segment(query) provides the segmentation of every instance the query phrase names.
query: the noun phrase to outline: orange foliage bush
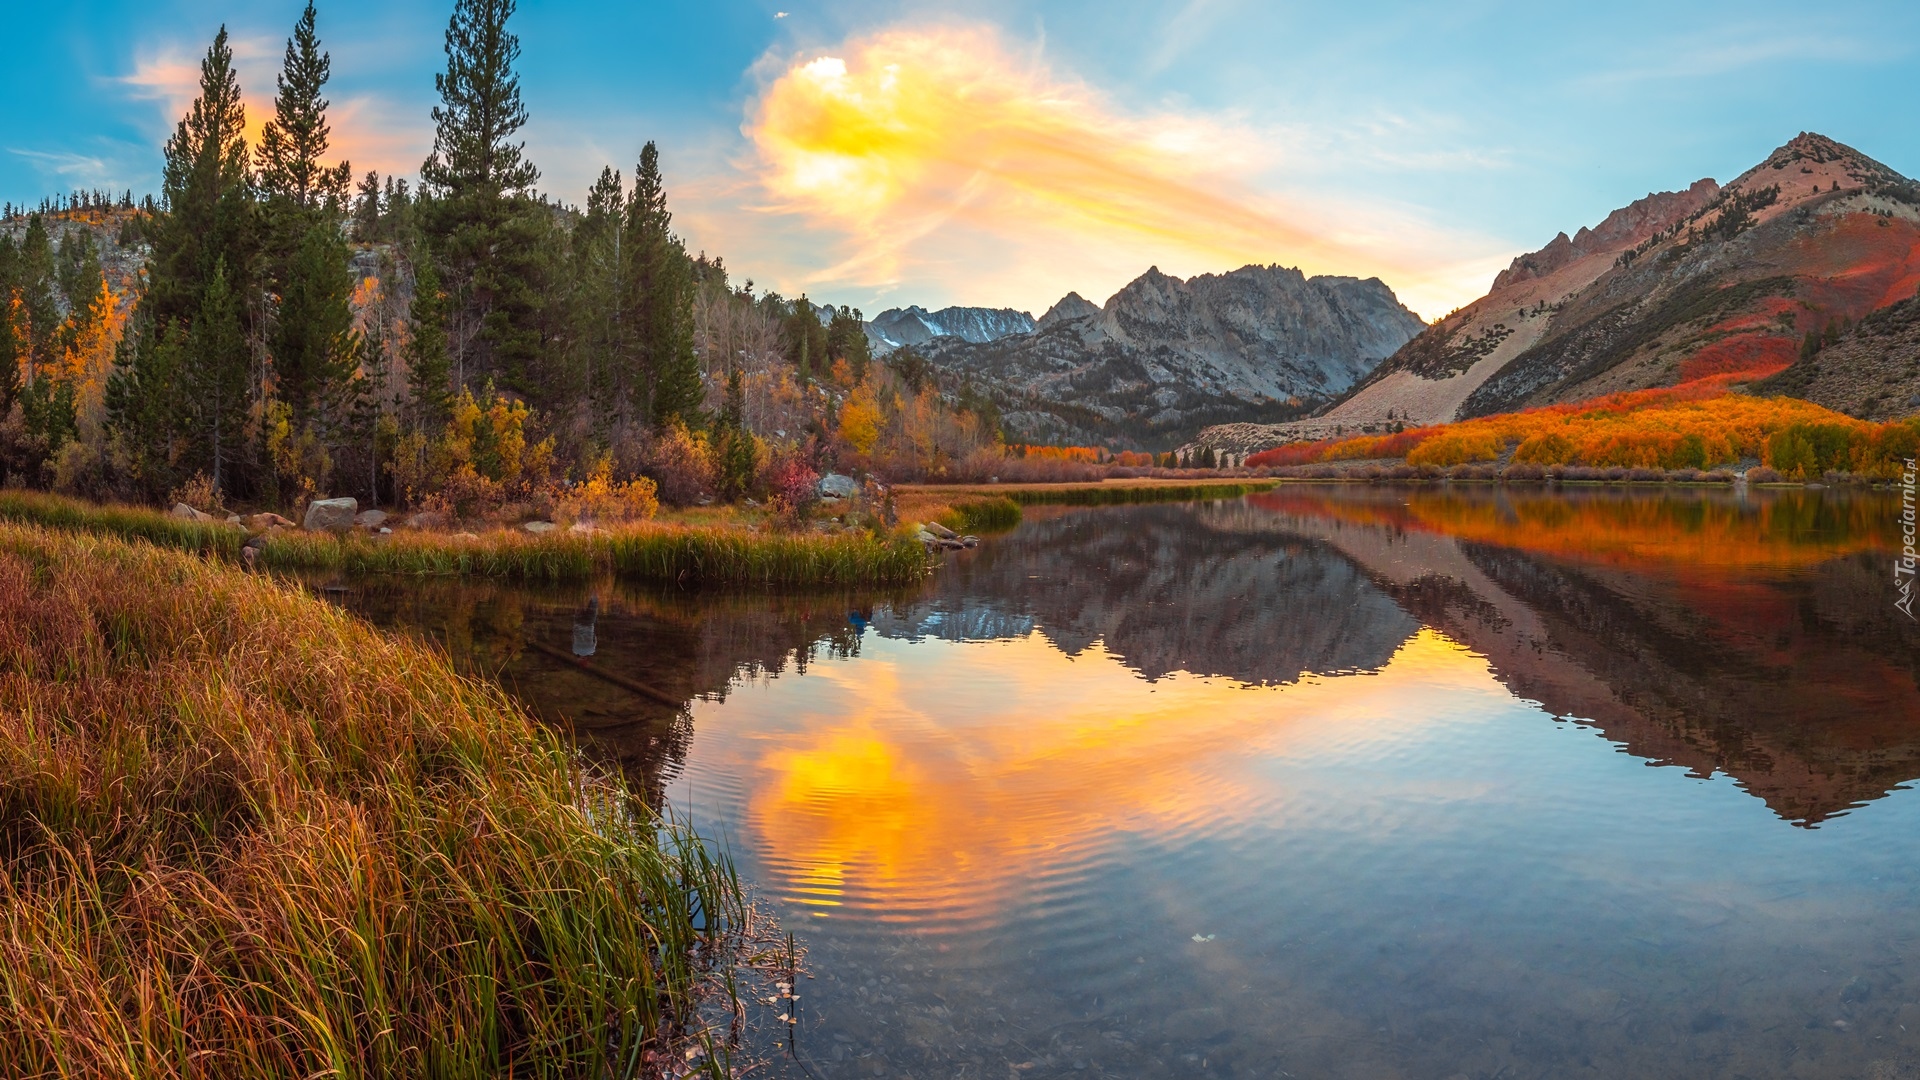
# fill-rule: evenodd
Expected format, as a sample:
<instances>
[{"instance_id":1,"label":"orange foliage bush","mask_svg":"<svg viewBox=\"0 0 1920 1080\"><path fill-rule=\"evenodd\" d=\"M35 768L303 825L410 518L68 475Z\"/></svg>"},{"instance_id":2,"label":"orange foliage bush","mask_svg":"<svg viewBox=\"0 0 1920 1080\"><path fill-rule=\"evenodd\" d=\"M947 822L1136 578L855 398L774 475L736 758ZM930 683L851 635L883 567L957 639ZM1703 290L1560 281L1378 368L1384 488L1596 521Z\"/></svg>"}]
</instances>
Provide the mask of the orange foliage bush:
<instances>
[{"instance_id":1,"label":"orange foliage bush","mask_svg":"<svg viewBox=\"0 0 1920 1080\"><path fill-rule=\"evenodd\" d=\"M1631 468L1702 469L1756 457L1790 478L1815 478L1832 469L1882 478L1893 476L1920 443L1920 429L1910 422L1879 424L1854 419L1800 399L1752 397L1727 390L1735 376L1722 374L1674 387L1618 393L1586 402L1558 405L1390 434L1291 444L1250 456L1252 467L1295 465L1404 455L1407 465L1445 467L1498 460L1509 448L1516 463Z\"/></svg>"}]
</instances>

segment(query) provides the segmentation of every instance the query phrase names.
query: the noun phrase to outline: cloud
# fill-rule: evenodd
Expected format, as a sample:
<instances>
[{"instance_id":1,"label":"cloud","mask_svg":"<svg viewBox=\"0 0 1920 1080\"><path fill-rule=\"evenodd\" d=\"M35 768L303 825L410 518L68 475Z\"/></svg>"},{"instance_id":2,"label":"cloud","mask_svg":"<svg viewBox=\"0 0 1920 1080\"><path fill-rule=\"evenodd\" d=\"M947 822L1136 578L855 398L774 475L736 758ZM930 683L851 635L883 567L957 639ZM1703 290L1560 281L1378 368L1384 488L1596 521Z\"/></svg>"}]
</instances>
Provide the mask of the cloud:
<instances>
[{"instance_id":1,"label":"cloud","mask_svg":"<svg viewBox=\"0 0 1920 1080\"><path fill-rule=\"evenodd\" d=\"M1153 263L1172 273L1223 271L1249 263L1300 265L1306 272L1380 276L1422 310L1442 310L1478 296L1506 252L1484 240L1447 235L1401 207L1348 203L1323 191L1283 194L1298 139L1234 119L1192 111L1131 112L984 27L896 27L853 40L827 53L776 59L744 125L764 216L796 219L832 238L834 261L804 276L804 283L890 289L933 282L968 294L962 302L1043 305L1071 288L1102 297ZM1315 137L1349 145L1353 138Z\"/></svg>"},{"instance_id":2,"label":"cloud","mask_svg":"<svg viewBox=\"0 0 1920 1080\"><path fill-rule=\"evenodd\" d=\"M113 164L103 157L63 151L45 151L8 147L8 152L28 161L44 174L59 177L62 182L85 188L120 186L112 182L117 172Z\"/></svg>"},{"instance_id":3,"label":"cloud","mask_svg":"<svg viewBox=\"0 0 1920 1080\"><path fill-rule=\"evenodd\" d=\"M1616 69L1599 72L1579 80L1577 84L1599 88L1658 81L1714 78L1757 66L1788 62L1870 63L1890 59L1905 52L1903 47L1871 43L1863 39L1804 33L1747 35L1743 41L1736 32L1723 28L1710 37L1668 43L1656 53Z\"/></svg>"},{"instance_id":4,"label":"cloud","mask_svg":"<svg viewBox=\"0 0 1920 1080\"><path fill-rule=\"evenodd\" d=\"M359 174L371 168L384 172L413 173L430 150L431 134L415 117L395 117L388 102L369 94L344 97L329 92L330 163L348 159ZM132 71L118 79L136 99L157 102L155 132L169 134L199 93L200 65L204 52L175 44L161 46L137 57ZM258 147L263 126L271 118L285 42L268 36L236 37L229 38L246 114L244 133L249 146Z\"/></svg>"}]
</instances>

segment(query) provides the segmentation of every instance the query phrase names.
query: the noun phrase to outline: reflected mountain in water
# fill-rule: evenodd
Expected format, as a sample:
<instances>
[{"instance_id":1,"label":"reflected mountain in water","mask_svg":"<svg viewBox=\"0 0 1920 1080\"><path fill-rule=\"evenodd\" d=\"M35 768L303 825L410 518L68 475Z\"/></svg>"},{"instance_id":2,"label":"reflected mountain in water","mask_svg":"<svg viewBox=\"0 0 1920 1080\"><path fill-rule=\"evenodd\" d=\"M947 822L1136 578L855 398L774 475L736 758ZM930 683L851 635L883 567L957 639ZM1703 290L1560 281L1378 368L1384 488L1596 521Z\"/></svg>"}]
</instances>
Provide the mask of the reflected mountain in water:
<instances>
[{"instance_id":1,"label":"reflected mountain in water","mask_svg":"<svg viewBox=\"0 0 1920 1080\"><path fill-rule=\"evenodd\" d=\"M1144 506L1121 512L1072 512L1029 520L1015 533L943 568L927 595L874 624L888 636L935 636L958 640L1019 636L1033 629L1068 656L1078 656L1096 641L1150 681L1177 671L1228 678L1249 685L1293 684L1303 676L1378 670L1420 625L1368 580L1359 567L1320 544L1250 528L1267 516L1238 502L1197 506Z\"/></svg>"},{"instance_id":2,"label":"reflected mountain in water","mask_svg":"<svg viewBox=\"0 0 1920 1080\"><path fill-rule=\"evenodd\" d=\"M1786 491L1741 503L1728 494L1543 493L1518 496L1488 489L1469 493L1283 493L1252 497L1274 535L1315 538L1349 559L1412 616L1486 656L1502 683L1556 715L1592 725L1631 754L1701 774L1727 773L1784 819L1809 826L1880 796L1920 774L1920 632L1893 607L1884 542L1892 525L1888 499Z\"/></svg>"},{"instance_id":3,"label":"reflected mountain in water","mask_svg":"<svg viewBox=\"0 0 1920 1080\"><path fill-rule=\"evenodd\" d=\"M1725 772L1785 820L1812 826L1920 775L1920 631L1892 607L1885 545L1894 532L1892 499L1832 492L1515 492L1510 489L1301 486L1231 502L1032 513L1018 530L949 560L926 587L911 595L754 596L656 592L604 583L591 589L380 579L356 583L344 602L380 624L411 627L445 646L466 669L497 679L549 719L585 732L654 797L681 769L690 733L686 702L721 699L744 682L802 672L819 658L857 656L862 635L975 641L1038 636L1069 657L1099 647L1148 681L1183 672L1267 687L1378 670L1425 625L1483 655L1502 684L1557 716L1589 725L1633 755L1707 775Z\"/></svg>"}]
</instances>

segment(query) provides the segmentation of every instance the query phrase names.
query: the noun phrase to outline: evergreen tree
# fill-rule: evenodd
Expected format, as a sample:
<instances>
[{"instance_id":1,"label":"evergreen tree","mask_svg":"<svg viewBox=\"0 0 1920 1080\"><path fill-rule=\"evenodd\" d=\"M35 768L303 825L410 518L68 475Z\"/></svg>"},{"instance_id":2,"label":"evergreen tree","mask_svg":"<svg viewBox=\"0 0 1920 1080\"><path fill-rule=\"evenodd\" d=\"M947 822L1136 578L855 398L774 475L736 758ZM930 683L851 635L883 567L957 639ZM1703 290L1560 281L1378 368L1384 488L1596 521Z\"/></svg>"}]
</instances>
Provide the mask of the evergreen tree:
<instances>
[{"instance_id":1,"label":"evergreen tree","mask_svg":"<svg viewBox=\"0 0 1920 1080\"><path fill-rule=\"evenodd\" d=\"M187 396L180 386L187 344L179 323L160 324L149 312L138 309L117 349L114 367L108 378L105 396L109 427L130 470L130 481L154 498L173 487L180 439L188 427L186 416L175 408Z\"/></svg>"},{"instance_id":2,"label":"evergreen tree","mask_svg":"<svg viewBox=\"0 0 1920 1080\"><path fill-rule=\"evenodd\" d=\"M515 8L513 0L458 0L444 37L448 68L434 79L442 103L431 111L436 127L434 150L421 169L428 219L424 224L442 261L443 282L451 297L449 327L455 381L463 386L497 374L513 389L526 389L530 355L537 347L538 282L529 280L541 208L524 196L539 175L513 136L528 121L513 66L521 51L517 37L506 29Z\"/></svg>"},{"instance_id":3,"label":"evergreen tree","mask_svg":"<svg viewBox=\"0 0 1920 1080\"><path fill-rule=\"evenodd\" d=\"M380 179L377 172L370 170L359 184L352 217L354 235L361 243L370 243L379 238L381 233L382 201Z\"/></svg>"},{"instance_id":4,"label":"evergreen tree","mask_svg":"<svg viewBox=\"0 0 1920 1080\"><path fill-rule=\"evenodd\" d=\"M163 185L164 211L155 223L149 287L145 301L158 319L192 321L197 315L218 263L224 266L219 276L251 283L256 247L248 149L243 137L245 115L226 30L222 26L201 65L200 93L166 145Z\"/></svg>"},{"instance_id":5,"label":"evergreen tree","mask_svg":"<svg viewBox=\"0 0 1920 1080\"><path fill-rule=\"evenodd\" d=\"M744 497L752 487L758 466L758 447L744 425L744 390L742 377L738 369L729 371L722 411L716 420L713 439L718 495L723 501L732 502Z\"/></svg>"},{"instance_id":6,"label":"evergreen tree","mask_svg":"<svg viewBox=\"0 0 1920 1080\"><path fill-rule=\"evenodd\" d=\"M332 221L320 217L311 222L287 270L271 342L277 397L289 405L296 429L324 422L331 408L343 403L345 386L354 372L359 344L350 304L353 282L346 245Z\"/></svg>"},{"instance_id":7,"label":"evergreen tree","mask_svg":"<svg viewBox=\"0 0 1920 1080\"><path fill-rule=\"evenodd\" d=\"M847 360L855 382L863 380L871 357L871 344L865 333L863 318L859 311L843 305L832 313L827 328L827 351L833 360Z\"/></svg>"},{"instance_id":8,"label":"evergreen tree","mask_svg":"<svg viewBox=\"0 0 1920 1080\"><path fill-rule=\"evenodd\" d=\"M410 402L409 417L414 432L435 433L448 422L453 396L450 387L450 366L446 325L446 299L431 255L422 251L414 261L415 271L414 293L409 313L409 326L403 353L407 368L407 384Z\"/></svg>"},{"instance_id":9,"label":"evergreen tree","mask_svg":"<svg viewBox=\"0 0 1920 1080\"><path fill-rule=\"evenodd\" d=\"M43 216L36 214L31 216L20 247L15 271L17 303L16 322L24 347L22 376L24 383L31 384L41 370L50 369L58 360L61 349L57 270L53 250Z\"/></svg>"},{"instance_id":10,"label":"evergreen tree","mask_svg":"<svg viewBox=\"0 0 1920 1080\"><path fill-rule=\"evenodd\" d=\"M633 399L632 370L623 360L629 353L621 319L622 284L624 269L622 254L624 194L620 173L605 167L588 196L585 214L573 230L571 246L575 369L586 394L588 410L596 437L604 441L626 418L626 405Z\"/></svg>"},{"instance_id":11,"label":"evergreen tree","mask_svg":"<svg viewBox=\"0 0 1920 1080\"><path fill-rule=\"evenodd\" d=\"M287 44L275 102L275 118L264 125L261 135L259 188L270 201L279 201L301 210L343 206L352 174L346 161L330 168L320 163L329 148L330 130L325 117L329 103L322 95L330 70L330 57L320 50L315 28L315 8L309 0Z\"/></svg>"},{"instance_id":12,"label":"evergreen tree","mask_svg":"<svg viewBox=\"0 0 1920 1080\"><path fill-rule=\"evenodd\" d=\"M226 491L244 434L249 396L248 348L242 325L242 299L231 281L224 259L217 260L202 296L201 307L187 334L193 364L185 373L184 385L189 391L197 445L189 444L188 452L192 463L206 468L216 489Z\"/></svg>"},{"instance_id":13,"label":"evergreen tree","mask_svg":"<svg viewBox=\"0 0 1920 1080\"><path fill-rule=\"evenodd\" d=\"M697 426L703 394L694 342L692 309L693 289L691 262L680 240L672 234L655 143L649 142L643 148L627 210L623 320L631 339L631 358L638 376L633 403L635 415L648 417L655 426L665 426L675 421Z\"/></svg>"},{"instance_id":14,"label":"evergreen tree","mask_svg":"<svg viewBox=\"0 0 1920 1080\"><path fill-rule=\"evenodd\" d=\"M19 254L9 234L0 234L0 421L6 417L18 392L26 350L26 342L20 306L17 302L18 290Z\"/></svg>"}]
</instances>

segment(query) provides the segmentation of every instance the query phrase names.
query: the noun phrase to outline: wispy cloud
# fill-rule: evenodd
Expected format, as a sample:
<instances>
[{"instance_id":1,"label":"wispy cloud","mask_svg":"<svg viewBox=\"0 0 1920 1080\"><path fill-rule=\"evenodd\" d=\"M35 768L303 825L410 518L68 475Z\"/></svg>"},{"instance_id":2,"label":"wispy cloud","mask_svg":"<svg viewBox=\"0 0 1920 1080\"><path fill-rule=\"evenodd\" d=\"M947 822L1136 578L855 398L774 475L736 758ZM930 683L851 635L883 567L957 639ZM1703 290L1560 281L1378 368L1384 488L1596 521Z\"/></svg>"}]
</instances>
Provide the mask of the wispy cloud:
<instances>
[{"instance_id":1,"label":"wispy cloud","mask_svg":"<svg viewBox=\"0 0 1920 1080\"><path fill-rule=\"evenodd\" d=\"M58 178L63 183L82 188L114 186L115 166L103 157L64 151L47 151L9 147L8 152L28 161L43 174Z\"/></svg>"},{"instance_id":2,"label":"wispy cloud","mask_svg":"<svg viewBox=\"0 0 1920 1080\"><path fill-rule=\"evenodd\" d=\"M1314 272L1382 276L1420 310L1444 310L1482 293L1498 244L1445 233L1410 212L1379 204L1349 205L1323 191L1284 194L1289 166L1316 142L1357 160L1384 153L1365 133L1298 137L1196 110L1134 113L983 26L899 27L849 41L837 49L778 60L742 128L753 149L765 216L797 219L834 237L838 259L806 280L877 287L929 279L968 285L969 302L1042 302L1073 288L1097 297L1152 264L1184 274L1278 261ZM1480 159L1454 166L1487 167Z\"/></svg>"},{"instance_id":3,"label":"wispy cloud","mask_svg":"<svg viewBox=\"0 0 1920 1080\"><path fill-rule=\"evenodd\" d=\"M1627 60L1623 66L1591 73L1578 79L1576 84L1598 88L1662 81L1714 78L1777 62L1876 62L1896 58L1908 51L1905 47L1854 36L1825 35L1803 31L1783 32L1776 28L1744 32L1736 28L1721 28L1712 36L1665 42L1657 51Z\"/></svg>"}]
</instances>

